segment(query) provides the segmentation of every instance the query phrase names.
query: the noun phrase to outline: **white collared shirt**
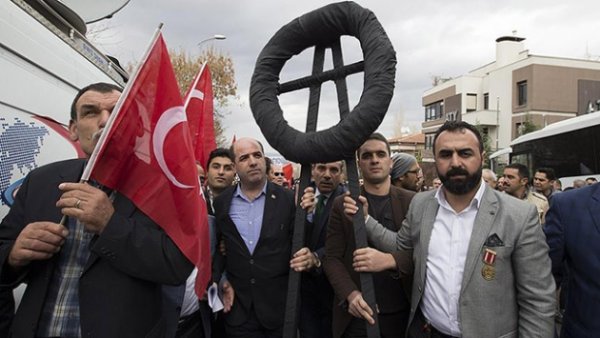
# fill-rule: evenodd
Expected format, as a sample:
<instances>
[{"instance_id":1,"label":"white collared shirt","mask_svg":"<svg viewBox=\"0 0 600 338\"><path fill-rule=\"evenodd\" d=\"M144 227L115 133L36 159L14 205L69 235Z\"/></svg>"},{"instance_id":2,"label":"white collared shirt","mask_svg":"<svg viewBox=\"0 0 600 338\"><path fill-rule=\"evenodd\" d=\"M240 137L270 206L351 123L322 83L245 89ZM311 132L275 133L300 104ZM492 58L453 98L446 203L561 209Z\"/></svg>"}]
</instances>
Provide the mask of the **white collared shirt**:
<instances>
[{"instance_id":1,"label":"white collared shirt","mask_svg":"<svg viewBox=\"0 0 600 338\"><path fill-rule=\"evenodd\" d=\"M440 206L434 222L428 249L428 253L426 265L426 279L421 308L423 315L435 328L443 333L453 336L461 336L461 329L459 319L459 301L466 257L475 219L478 211L486 184L482 182L479 188L468 207L458 213L448 204L442 189L438 189L435 196Z\"/></svg>"},{"instance_id":2,"label":"white collared shirt","mask_svg":"<svg viewBox=\"0 0 600 338\"><path fill-rule=\"evenodd\" d=\"M315 201L318 201L319 196L323 194L325 197L324 204L326 205L333 192L331 192L328 194L324 194L320 192L318 188L315 187L315 195L314 197ZM315 207L311 213L307 213L306 216L307 221L312 222L310 223L314 222L314 216L316 212L316 208L317 206L315 203Z\"/></svg>"},{"instance_id":3,"label":"white collared shirt","mask_svg":"<svg viewBox=\"0 0 600 338\"><path fill-rule=\"evenodd\" d=\"M199 305L198 298L194 290L197 273L198 272L197 268L193 268L192 273L188 277L186 281L186 285L183 302L182 301L181 312L180 317L188 316L199 310Z\"/></svg>"}]
</instances>

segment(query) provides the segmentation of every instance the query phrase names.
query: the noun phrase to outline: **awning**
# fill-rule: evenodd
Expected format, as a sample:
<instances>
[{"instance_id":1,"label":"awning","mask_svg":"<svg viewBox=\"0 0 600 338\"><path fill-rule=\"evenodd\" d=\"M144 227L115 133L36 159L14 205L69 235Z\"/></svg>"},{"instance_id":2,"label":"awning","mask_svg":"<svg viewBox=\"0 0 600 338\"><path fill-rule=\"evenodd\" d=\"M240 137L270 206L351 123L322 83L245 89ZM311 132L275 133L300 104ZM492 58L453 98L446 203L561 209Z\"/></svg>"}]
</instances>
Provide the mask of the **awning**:
<instances>
[{"instance_id":1,"label":"awning","mask_svg":"<svg viewBox=\"0 0 600 338\"><path fill-rule=\"evenodd\" d=\"M511 147L507 147L499 150L489 155L489 159L492 159L497 157L501 155L508 154L512 153L512 149Z\"/></svg>"}]
</instances>

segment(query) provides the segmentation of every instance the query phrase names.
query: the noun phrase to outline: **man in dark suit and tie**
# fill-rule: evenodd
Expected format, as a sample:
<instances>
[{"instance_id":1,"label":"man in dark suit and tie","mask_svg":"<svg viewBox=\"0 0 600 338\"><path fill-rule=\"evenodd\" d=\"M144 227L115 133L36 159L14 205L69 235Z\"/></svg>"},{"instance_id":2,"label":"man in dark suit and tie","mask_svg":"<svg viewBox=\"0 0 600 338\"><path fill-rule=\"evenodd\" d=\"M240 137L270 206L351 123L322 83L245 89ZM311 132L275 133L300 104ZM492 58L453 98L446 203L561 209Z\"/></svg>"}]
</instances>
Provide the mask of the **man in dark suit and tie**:
<instances>
[{"instance_id":1,"label":"man in dark suit and tie","mask_svg":"<svg viewBox=\"0 0 600 338\"><path fill-rule=\"evenodd\" d=\"M600 322L598 318L600 314L600 220L600 184L595 184L583 188L577 189L554 195L551 201L551 205L546 217L545 232L550 249L550 257L552 261L552 268L557 285L561 285L561 273L565 264L569 269L568 283L567 290L561 290L567 292L561 337L600 337Z\"/></svg>"},{"instance_id":2,"label":"man in dark suit and tie","mask_svg":"<svg viewBox=\"0 0 600 338\"><path fill-rule=\"evenodd\" d=\"M14 319L11 330L13 337L164 337L166 326L161 309L162 301L161 292L162 284L176 285L183 282L192 270L192 265L162 229L134 206L131 201L117 192L108 193L91 184L78 183L85 165L85 159L75 159L50 164L31 171L24 181L9 212L0 225L0 288L15 287L24 281L28 285ZM72 140L79 142L84 153L89 157L121 93L119 87L104 83L96 83L81 89L73 101L69 128ZM59 223L63 215L68 217L64 225Z\"/></svg>"},{"instance_id":3,"label":"man in dark suit and tie","mask_svg":"<svg viewBox=\"0 0 600 338\"><path fill-rule=\"evenodd\" d=\"M213 278L218 283L225 271L227 280L222 283L222 289L234 289L235 297L224 299L225 323L227 337L281 337L282 333L291 253L291 241L295 211L294 195L292 191L267 181L266 164L263 147L257 140L242 137L233 144L234 163L240 182L220 194L214 202L218 238L223 239L225 246L225 255L219 252L215 256L213 267ZM304 264L309 267L314 260L313 256L309 253L301 256Z\"/></svg>"},{"instance_id":4,"label":"man in dark suit and tie","mask_svg":"<svg viewBox=\"0 0 600 338\"><path fill-rule=\"evenodd\" d=\"M305 190L302 200L302 206L308 209L306 227L306 238L307 248L315 257L317 263L313 269L305 270L303 266L298 265L298 271L306 271L302 276L301 289L301 308L299 326L301 338L327 338L332 336L332 314L333 290L321 267L321 259L325 253L325 242L330 212L334 199L345 191L340 183L343 176L343 161L327 163L312 164L312 174L313 184ZM293 268L297 261L295 259L291 262Z\"/></svg>"}]
</instances>

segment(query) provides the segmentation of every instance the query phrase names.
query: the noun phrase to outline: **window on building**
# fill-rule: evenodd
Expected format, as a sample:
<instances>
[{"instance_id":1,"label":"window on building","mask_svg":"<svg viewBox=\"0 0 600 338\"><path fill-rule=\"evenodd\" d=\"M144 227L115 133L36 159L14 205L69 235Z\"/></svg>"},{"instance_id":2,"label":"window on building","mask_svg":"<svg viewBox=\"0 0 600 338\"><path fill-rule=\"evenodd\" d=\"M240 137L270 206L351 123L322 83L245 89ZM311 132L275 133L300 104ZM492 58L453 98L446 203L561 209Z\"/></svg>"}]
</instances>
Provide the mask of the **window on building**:
<instances>
[{"instance_id":1,"label":"window on building","mask_svg":"<svg viewBox=\"0 0 600 338\"><path fill-rule=\"evenodd\" d=\"M519 106L523 106L527 104L527 81L521 81L517 83L518 105Z\"/></svg>"},{"instance_id":2,"label":"window on building","mask_svg":"<svg viewBox=\"0 0 600 338\"><path fill-rule=\"evenodd\" d=\"M517 122L515 126L516 126L517 137L520 136L524 135L525 125L524 123Z\"/></svg>"},{"instance_id":3,"label":"window on building","mask_svg":"<svg viewBox=\"0 0 600 338\"><path fill-rule=\"evenodd\" d=\"M483 98L483 110L489 110L489 93L484 93Z\"/></svg>"},{"instance_id":4,"label":"window on building","mask_svg":"<svg viewBox=\"0 0 600 338\"><path fill-rule=\"evenodd\" d=\"M425 121L435 120L441 118L443 113L443 101L439 101L435 102L425 106Z\"/></svg>"},{"instance_id":5,"label":"window on building","mask_svg":"<svg viewBox=\"0 0 600 338\"><path fill-rule=\"evenodd\" d=\"M466 112L472 112L477 110L477 94L471 93L467 93L466 102Z\"/></svg>"},{"instance_id":6,"label":"window on building","mask_svg":"<svg viewBox=\"0 0 600 338\"><path fill-rule=\"evenodd\" d=\"M429 150L433 149L433 144L434 134L428 134L430 135L426 135L425 140L425 149L429 149Z\"/></svg>"}]
</instances>

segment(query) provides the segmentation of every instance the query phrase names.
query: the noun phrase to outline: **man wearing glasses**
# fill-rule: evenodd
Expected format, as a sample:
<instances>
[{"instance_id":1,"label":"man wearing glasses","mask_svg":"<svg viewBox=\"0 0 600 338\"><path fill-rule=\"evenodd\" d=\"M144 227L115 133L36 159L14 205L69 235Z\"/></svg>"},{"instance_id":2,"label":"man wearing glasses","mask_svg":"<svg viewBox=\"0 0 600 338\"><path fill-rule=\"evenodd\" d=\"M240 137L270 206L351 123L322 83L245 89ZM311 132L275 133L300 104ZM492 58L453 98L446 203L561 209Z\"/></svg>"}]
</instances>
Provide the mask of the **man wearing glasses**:
<instances>
[{"instance_id":1,"label":"man wearing glasses","mask_svg":"<svg viewBox=\"0 0 600 338\"><path fill-rule=\"evenodd\" d=\"M280 186L284 186L286 181L285 178L282 165L271 162L270 168L268 172L269 180L270 181Z\"/></svg>"},{"instance_id":2,"label":"man wearing glasses","mask_svg":"<svg viewBox=\"0 0 600 338\"><path fill-rule=\"evenodd\" d=\"M415 157L409 154L403 153L399 153L392 156L393 165L391 173L392 184L396 187L416 192L420 190L420 182L423 176L419 165Z\"/></svg>"}]
</instances>

